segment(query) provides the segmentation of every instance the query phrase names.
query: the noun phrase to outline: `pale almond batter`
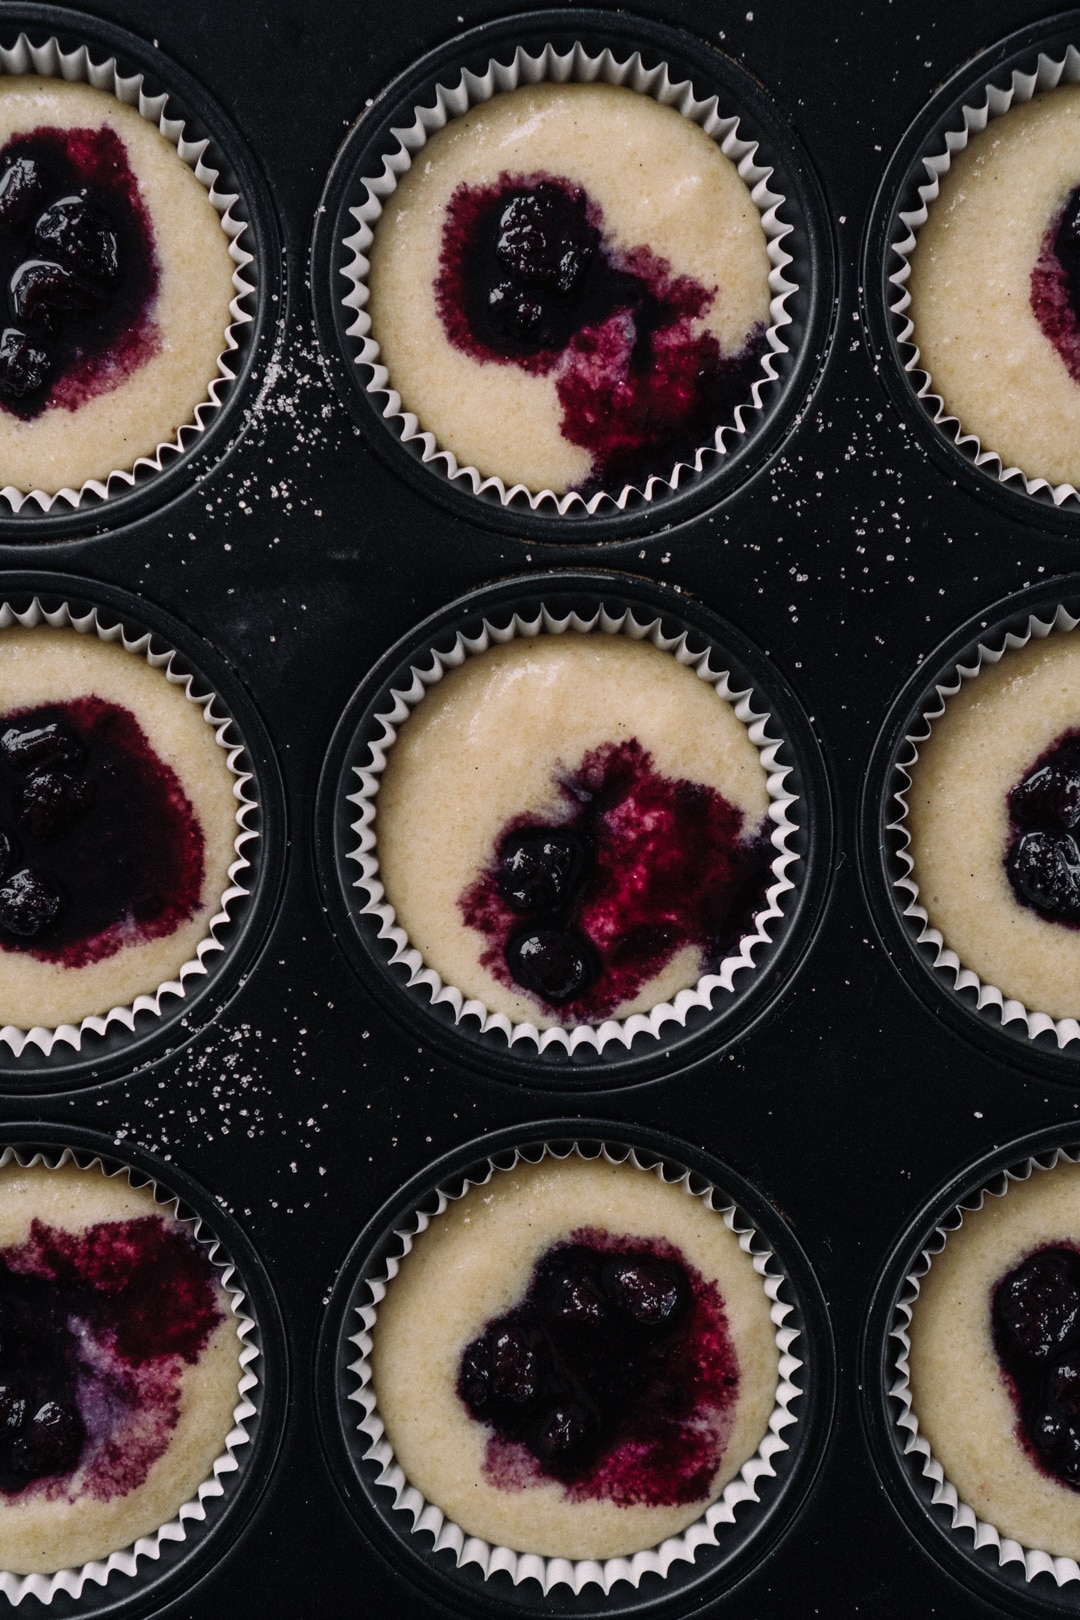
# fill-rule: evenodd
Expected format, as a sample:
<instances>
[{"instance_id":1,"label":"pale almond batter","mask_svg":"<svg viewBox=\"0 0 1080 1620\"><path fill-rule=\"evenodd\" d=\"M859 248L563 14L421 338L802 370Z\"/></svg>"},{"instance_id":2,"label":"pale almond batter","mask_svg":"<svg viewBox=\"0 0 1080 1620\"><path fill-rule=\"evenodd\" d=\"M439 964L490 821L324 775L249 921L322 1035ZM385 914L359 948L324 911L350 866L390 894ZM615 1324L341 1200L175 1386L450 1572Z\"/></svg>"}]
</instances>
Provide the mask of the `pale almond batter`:
<instances>
[{"instance_id":1,"label":"pale almond batter","mask_svg":"<svg viewBox=\"0 0 1080 1620\"><path fill-rule=\"evenodd\" d=\"M1045 919L1016 900L1003 865L1009 836L1007 795L1062 732L1080 727L1080 637L1072 633L1054 633L988 665L949 699L911 771L908 825L920 904L964 966L1032 1010L1058 1018L1080 1016L1080 931Z\"/></svg>"},{"instance_id":2,"label":"pale almond batter","mask_svg":"<svg viewBox=\"0 0 1080 1620\"><path fill-rule=\"evenodd\" d=\"M758 1448L777 1398L778 1353L768 1297L753 1264L719 1214L682 1188L634 1166L573 1157L496 1171L491 1181L453 1202L416 1240L378 1309L372 1355L375 1394L390 1444L409 1481L467 1532L517 1551L576 1559L626 1556L677 1533L699 1517ZM489 1429L473 1419L455 1391L461 1353L486 1325L520 1301L539 1256L582 1226L640 1238L660 1237L677 1246L692 1265L718 1285L739 1365L739 1385L731 1431L708 1500L679 1506L618 1505L609 1500L571 1501L558 1480L538 1478L515 1490L499 1489L483 1473Z\"/></svg>"},{"instance_id":3,"label":"pale almond batter","mask_svg":"<svg viewBox=\"0 0 1080 1620\"><path fill-rule=\"evenodd\" d=\"M142 1485L109 1500L80 1492L81 1466L63 1493L55 1496L33 1491L13 1498L0 1493L0 1568L15 1573L50 1572L102 1558L167 1524L209 1475L233 1427L233 1412L239 1401L240 1349L236 1318L227 1292L216 1284L221 1320L194 1365L183 1365L178 1422L167 1449L151 1467ZM40 1163L24 1169L14 1162L0 1169L0 1248L26 1242L33 1219L75 1235L98 1223L153 1215L167 1224L175 1223L174 1205L156 1203L151 1187L132 1188L126 1172L107 1176L98 1164L82 1170L72 1163L53 1170Z\"/></svg>"},{"instance_id":4,"label":"pale almond batter","mask_svg":"<svg viewBox=\"0 0 1080 1620\"><path fill-rule=\"evenodd\" d=\"M376 826L381 880L410 941L445 981L508 1017L546 1027L559 1023L529 993L504 986L480 961L487 938L463 923L458 899L494 859L498 837L510 820L524 813L566 819L557 776L577 768L585 754L603 744L635 738L651 753L657 772L712 786L743 812L745 837L757 831L770 808L766 772L745 727L713 685L650 643L615 634L570 632L514 640L470 658L431 687L399 731L378 792ZM613 1016L642 1012L698 981L702 971L697 951L686 947Z\"/></svg>"},{"instance_id":5,"label":"pale almond batter","mask_svg":"<svg viewBox=\"0 0 1080 1620\"><path fill-rule=\"evenodd\" d=\"M161 984L174 979L183 964L193 958L229 884L228 870L235 857L236 817L235 778L227 766L227 752L216 740L214 726L205 721L202 708L138 654L128 653L119 642L103 642L94 634L42 626L0 630L0 714L92 694L133 712L158 757L176 771L205 836L202 902L193 917L166 936L124 945L116 954L80 967L38 960L27 952L0 945L0 1025L54 1027L131 1003L137 995L153 995Z\"/></svg>"},{"instance_id":6,"label":"pale almond batter","mask_svg":"<svg viewBox=\"0 0 1080 1620\"><path fill-rule=\"evenodd\" d=\"M500 94L453 120L427 142L391 196L375 228L369 280L372 332L403 405L460 463L535 491L562 493L586 480L592 462L587 451L562 436L554 376L530 375L513 365L483 363L450 345L434 299L447 204L459 185L492 185L503 174L550 174L580 184L603 212L606 235L623 248L644 246L718 295L696 329L713 331L724 355L739 353L754 325L769 323L769 262L761 216L735 166L697 124L644 94L605 84L542 84Z\"/></svg>"},{"instance_id":7,"label":"pale almond batter","mask_svg":"<svg viewBox=\"0 0 1080 1620\"><path fill-rule=\"evenodd\" d=\"M950 413L1008 466L1051 482L1080 484L1080 390L1031 309L1030 284L1046 231L1080 180L1080 86L1067 86L1046 92L992 121L954 156L911 256L911 317L921 362Z\"/></svg>"},{"instance_id":8,"label":"pale almond batter","mask_svg":"<svg viewBox=\"0 0 1080 1620\"><path fill-rule=\"evenodd\" d=\"M1017 1416L994 1350L991 1333L991 1293L996 1282L1039 1247L1080 1241L1080 1167L1063 1161L1050 1172L1036 1167L1027 1182L1011 1183L1004 1197L987 1196L979 1212L965 1212L962 1226L950 1235L922 1281L911 1324L911 1383L915 1414L934 1454L963 1501L1004 1536L1058 1556L1080 1557L1080 1493L1038 1471L1016 1437Z\"/></svg>"},{"instance_id":9,"label":"pale almond batter","mask_svg":"<svg viewBox=\"0 0 1080 1620\"><path fill-rule=\"evenodd\" d=\"M207 398L210 382L219 375L217 358L225 349L234 289L228 239L206 190L175 149L137 110L90 86L56 79L0 75L0 148L14 135L40 128L97 128L110 124L122 142L152 223L160 278L150 314L158 330L159 351L110 390L81 402L76 410L50 406L29 421L0 409L0 485L52 493L131 468L140 456L153 457L159 445L173 441L180 426L193 420L196 407Z\"/></svg>"}]
</instances>

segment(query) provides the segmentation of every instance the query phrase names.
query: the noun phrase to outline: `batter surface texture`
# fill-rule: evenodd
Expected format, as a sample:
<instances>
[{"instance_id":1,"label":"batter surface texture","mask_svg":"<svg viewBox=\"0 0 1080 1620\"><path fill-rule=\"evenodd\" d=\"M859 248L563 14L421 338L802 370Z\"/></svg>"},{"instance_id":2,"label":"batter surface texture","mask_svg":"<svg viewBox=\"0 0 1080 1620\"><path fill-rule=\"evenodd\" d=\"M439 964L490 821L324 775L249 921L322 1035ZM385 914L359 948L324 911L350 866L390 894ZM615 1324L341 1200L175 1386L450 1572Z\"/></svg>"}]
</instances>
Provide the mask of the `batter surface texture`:
<instances>
[{"instance_id":1,"label":"batter surface texture","mask_svg":"<svg viewBox=\"0 0 1080 1620\"><path fill-rule=\"evenodd\" d=\"M653 1545L698 1519L762 1442L775 1403L779 1357L768 1297L753 1264L719 1214L681 1188L635 1166L576 1158L520 1164L454 1202L416 1240L379 1307L371 1355L377 1404L393 1449L410 1482L468 1532L517 1551L575 1559L620 1557ZM720 1467L704 1500L682 1506L622 1505L603 1499L574 1500L572 1489L540 1474L511 1490L490 1482L485 1466L490 1430L470 1416L456 1389L461 1353L491 1319L501 1316L522 1296L538 1257L582 1227L646 1239L664 1238L719 1289L738 1362L738 1387Z\"/></svg>"}]
</instances>

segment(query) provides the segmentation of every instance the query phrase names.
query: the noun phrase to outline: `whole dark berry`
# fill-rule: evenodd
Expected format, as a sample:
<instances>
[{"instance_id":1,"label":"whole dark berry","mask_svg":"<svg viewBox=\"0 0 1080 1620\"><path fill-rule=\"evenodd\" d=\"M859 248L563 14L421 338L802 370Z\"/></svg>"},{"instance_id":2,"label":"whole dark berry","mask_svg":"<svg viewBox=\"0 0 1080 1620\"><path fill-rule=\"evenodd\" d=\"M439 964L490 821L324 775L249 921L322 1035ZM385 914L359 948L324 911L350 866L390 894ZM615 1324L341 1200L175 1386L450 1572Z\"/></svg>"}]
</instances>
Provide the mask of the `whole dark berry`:
<instances>
[{"instance_id":1,"label":"whole dark berry","mask_svg":"<svg viewBox=\"0 0 1080 1620\"><path fill-rule=\"evenodd\" d=\"M44 387L52 375L52 366L48 354L17 328L7 327L0 336L0 396L11 399L22 399Z\"/></svg>"},{"instance_id":2,"label":"whole dark berry","mask_svg":"<svg viewBox=\"0 0 1080 1620\"><path fill-rule=\"evenodd\" d=\"M93 284L83 280L71 270L59 264L41 259L26 261L15 270L10 283L10 302L16 319L37 326L48 335L55 334L64 315L88 311L100 305L106 296Z\"/></svg>"},{"instance_id":3,"label":"whole dark berry","mask_svg":"<svg viewBox=\"0 0 1080 1620\"><path fill-rule=\"evenodd\" d=\"M45 184L39 165L34 159L25 156L15 158L0 177L0 227L15 227L23 223L40 203L45 193Z\"/></svg>"},{"instance_id":4,"label":"whole dark berry","mask_svg":"<svg viewBox=\"0 0 1080 1620\"><path fill-rule=\"evenodd\" d=\"M39 767L31 772L16 791L14 798L16 825L26 836L40 842L50 842L59 837L86 813L93 799L93 780L75 778L62 771Z\"/></svg>"},{"instance_id":5,"label":"whole dark berry","mask_svg":"<svg viewBox=\"0 0 1080 1620\"><path fill-rule=\"evenodd\" d=\"M1080 1257L1060 1251L1050 1250L1035 1253L1005 1277L997 1287L994 1298L994 1314L1000 1330L1022 1355L1037 1361L1048 1361L1080 1342Z\"/></svg>"},{"instance_id":6,"label":"whole dark berry","mask_svg":"<svg viewBox=\"0 0 1080 1620\"><path fill-rule=\"evenodd\" d=\"M469 1345L463 1355L460 1374L460 1388L467 1405L478 1416L488 1412L521 1412L533 1405L540 1396L544 1377L544 1358L539 1340L517 1324L505 1321L490 1326L481 1337Z\"/></svg>"},{"instance_id":7,"label":"whole dark berry","mask_svg":"<svg viewBox=\"0 0 1080 1620\"><path fill-rule=\"evenodd\" d=\"M569 1002L589 988L597 976L594 954L586 943L567 931L552 927L542 927L519 933L509 939L505 955L508 968L514 981L553 1006Z\"/></svg>"},{"instance_id":8,"label":"whole dark berry","mask_svg":"<svg viewBox=\"0 0 1080 1620\"><path fill-rule=\"evenodd\" d=\"M1021 827L1071 831L1080 826L1080 756L1073 751L1069 756L1050 762L1024 778L1009 796L1009 809L1013 820Z\"/></svg>"},{"instance_id":9,"label":"whole dark berry","mask_svg":"<svg viewBox=\"0 0 1080 1620\"><path fill-rule=\"evenodd\" d=\"M496 254L501 265L519 282L549 287L563 297L570 292L594 253L593 233L589 227L582 198L555 185L541 184L534 188L517 193L507 201L500 216Z\"/></svg>"},{"instance_id":10,"label":"whole dark berry","mask_svg":"<svg viewBox=\"0 0 1080 1620\"><path fill-rule=\"evenodd\" d=\"M533 1431L531 1449L541 1464L558 1473L572 1473L590 1464L597 1433L597 1422L582 1404L572 1401L565 1401L554 1405L545 1412Z\"/></svg>"},{"instance_id":11,"label":"whole dark berry","mask_svg":"<svg viewBox=\"0 0 1080 1620\"><path fill-rule=\"evenodd\" d=\"M496 880L499 893L513 910L523 913L544 914L560 910L566 904L578 881L585 863L584 854L579 838L567 830L537 827L523 829L510 835L503 843L499 855Z\"/></svg>"},{"instance_id":12,"label":"whole dark berry","mask_svg":"<svg viewBox=\"0 0 1080 1620\"><path fill-rule=\"evenodd\" d=\"M10 1446L10 1463L15 1472L29 1479L66 1474L71 1472L78 1462L86 1435L79 1411L71 1404L49 1400L39 1407Z\"/></svg>"},{"instance_id":13,"label":"whole dark berry","mask_svg":"<svg viewBox=\"0 0 1080 1620\"><path fill-rule=\"evenodd\" d=\"M42 213L35 226L35 241L43 256L59 261L82 278L108 283L114 281L119 273L117 241L107 222L80 196L68 196L54 203Z\"/></svg>"},{"instance_id":14,"label":"whole dark berry","mask_svg":"<svg viewBox=\"0 0 1080 1620\"><path fill-rule=\"evenodd\" d=\"M1080 1422L1053 1409L1037 1412L1030 1424L1031 1438L1039 1455L1052 1471L1072 1484L1080 1484Z\"/></svg>"},{"instance_id":15,"label":"whole dark berry","mask_svg":"<svg viewBox=\"0 0 1080 1620\"><path fill-rule=\"evenodd\" d=\"M555 1322L586 1326L598 1325L608 1316L608 1307L594 1267L581 1262L570 1261L558 1267L548 1279L543 1299L545 1314Z\"/></svg>"},{"instance_id":16,"label":"whole dark berry","mask_svg":"<svg viewBox=\"0 0 1080 1620\"><path fill-rule=\"evenodd\" d=\"M25 1425L29 1412L28 1402L24 1392L12 1385L0 1385L0 1440L6 1439L19 1432Z\"/></svg>"},{"instance_id":17,"label":"whole dark berry","mask_svg":"<svg viewBox=\"0 0 1080 1620\"><path fill-rule=\"evenodd\" d=\"M1071 834L1055 831L1034 831L1023 834L1007 857L1006 870L1015 891L1035 909L1052 920L1080 924L1080 849Z\"/></svg>"},{"instance_id":18,"label":"whole dark berry","mask_svg":"<svg viewBox=\"0 0 1080 1620\"><path fill-rule=\"evenodd\" d=\"M688 1305L688 1292L682 1269L652 1256L623 1256L608 1262L604 1269L603 1279L611 1299L638 1327L657 1328L672 1325Z\"/></svg>"},{"instance_id":19,"label":"whole dark berry","mask_svg":"<svg viewBox=\"0 0 1080 1620\"><path fill-rule=\"evenodd\" d=\"M19 938L32 939L43 933L60 913L64 898L58 885L47 874L31 869L23 869L4 880L0 887L0 929Z\"/></svg>"},{"instance_id":20,"label":"whole dark berry","mask_svg":"<svg viewBox=\"0 0 1080 1620\"><path fill-rule=\"evenodd\" d=\"M43 726L27 729L9 728L0 735L0 756L5 764L16 770L29 770L33 767L63 765L70 769L77 769L85 760L85 748L70 728L61 722L52 722Z\"/></svg>"}]
</instances>

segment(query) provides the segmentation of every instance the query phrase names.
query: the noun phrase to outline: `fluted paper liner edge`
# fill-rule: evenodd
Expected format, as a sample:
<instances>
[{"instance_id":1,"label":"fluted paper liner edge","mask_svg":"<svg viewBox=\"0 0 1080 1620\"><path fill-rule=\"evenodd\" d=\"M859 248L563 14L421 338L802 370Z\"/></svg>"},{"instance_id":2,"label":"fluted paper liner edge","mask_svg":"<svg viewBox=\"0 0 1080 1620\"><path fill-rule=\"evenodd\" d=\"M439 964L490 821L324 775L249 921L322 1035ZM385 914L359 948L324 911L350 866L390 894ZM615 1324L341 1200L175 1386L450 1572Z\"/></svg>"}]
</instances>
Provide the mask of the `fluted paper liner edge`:
<instances>
[{"instance_id":1,"label":"fluted paper liner edge","mask_svg":"<svg viewBox=\"0 0 1080 1620\"><path fill-rule=\"evenodd\" d=\"M14 1606L31 1596L48 1605L61 1591L78 1600L89 1583L104 1586L116 1573L136 1577L140 1561L159 1559L166 1543L188 1540L188 1524L207 1520L206 1502L226 1494L228 1477L242 1468L236 1451L251 1441L247 1423L258 1411L252 1395L262 1381L253 1366L263 1353L252 1337L258 1324L242 1308L247 1295L231 1261L217 1257L222 1246L218 1238L201 1236L203 1216L179 1217L179 1196L162 1187L150 1173L122 1164L110 1170L96 1154L64 1148L29 1154L8 1144L0 1154L0 1169L14 1161L24 1167L41 1164L52 1170L73 1163L86 1174L96 1169L108 1177L126 1175L133 1187L151 1186L156 1204L190 1229L191 1236L208 1250L207 1258L221 1272L218 1281L230 1299L240 1345L240 1375L232 1427L210 1472L193 1497L181 1504L173 1518L153 1533L101 1559L49 1574L37 1573L21 1575L0 1569L0 1590Z\"/></svg>"},{"instance_id":2,"label":"fluted paper liner edge","mask_svg":"<svg viewBox=\"0 0 1080 1620\"><path fill-rule=\"evenodd\" d=\"M1003 1024L1024 1020L1030 1039L1052 1032L1060 1048L1080 1038L1080 1021L1073 1017L1055 1019L1045 1012L1030 1009L964 965L957 953L949 947L940 931L931 925L927 911L921 903L910 849L910 833L906 825L912 768L919 758L919 745L928 741L934 721L943 716L948 700L959 692L964 682L977 678L984 664L996 664L1008 651L1023 648L1033 639L1043 639L1052 633L1070 633L1080 625L1060 603L1049 622L1030 615L1025 633L1008 632L994 645L977 644L973 664L958 664L952 674L936 684L920 717L919 729L905 736L894 768L904 785L886 791L901 804L902 813L887 824L885 831L899 841L896 853L906 871L892 883L903 917L918 925L916 943L934 948L934 969L952 977L954 991L975 990L977 1009L996 1008Z\"/></svg>"},{"instance_id":3,"label":"fluted paper liner edge","mask_svg":"<svg viewBox=\"0 0 1080 1620\"><path fill-rule=\"evenodd\" d=\"M159 985L153 994L139 994L131 1004L113 1007L103 1014L86 1016L80 1023L22 1029L12 1025L0 1026L0 1041L18 1057L28 1045L37 1046L46 1056L63 1043L79 1050L87 1031L103 1036L111 1025L119 1023L134 1033L136 1014L147 1011L163 1017L166 997L186 997L189 982L207 976L211 959L228 945L217 936L230 922L230 907L251 893L242 880L252 864L244 848L261 835L246 823L258 808L258 801L249 790L255 782L254 773L243 764L245 745L229 738L235 723L215 692L198 689L207 684L195 673L185 674L172 666L180 655L176 650L153 651L152 642L163 639L148 631L131 637L120 622L103 625L100 614L112 611L95 607L77 615L66 602L54 610L45 610L36 596L28 609L18 613L5 601L0 606L0 636L15 624L28 629L44 623L53 628L69 628L81 634L95 634L104 642L120 641L125 650L159 670L170 683L181 687L187 700L201 709L204 721L213 728L216 741L226 754L226 765L232 775L237 831L234 841L235 858L228 867L228 883L194 956L181 965L176 978ZM0 951L0 973L4 957Z\"/></svg>"},{"instance_id":4,"label":"fluted paper liner edge","mask_svg":"<svg viewBox=\"0 0 1080 1620\"><path fill-rule=\"evenodd\" d=\"M1059 60L1039 52L1034 73L1013 69L1005 86L987 82L974 105L964 104L959 114L963 126L946 131L943 145L922 154L918 160L928 179L918 187L919 207L898 214L906 235L889 243L889 253L901 259L900 267L888 274L888 303L904 370L916 394L936 426L981 470L995 473L999 484L1017 483L1030 496L1048 495L1056 507L1080 501L1080 493L1072 483L1051 484L1047 479L1007 464L997 450L983 445L981 439L948 411L944 399L934 391L932 376L923 366L910 313L910 258L917 242L917 233L926 222L930 206L939 196L941 178L949 170L954 155L965 149L971 136L1016 105L1024 105L1040 92L1065 84L1080 83L1080 50L1070 45Z\"/></svg>"},{"instance_id":5,"label":"fluted paper liner edge","mask_svg":"<svg viewBox=\"0 0 1080 1620\"><path fill-rule=\"evenodd\" d=\"M687 1169L673 1182L664 1172L664 1163L649 1156L643 1161L634 1149L602 1144L600 1154L611 1163L629 1162L642 1173L654 1173L717 1212L751 1258L769 1300L779 1358L776 1399L764 1438L756 1451L722 1493L686 1530L634 1555L603 1560L574 1560L519 1552L468 1534L409 1483L387 1440L371 1386L371 1332L387 1288L418 1235L456 1199L521 1162L539 1162L543 1158L589 1157L577 1142L563 1152L545 1143L538 1158L529 1158L519 1149L488 1160L486 1175L463 1178L455 1191L437 1187L437 1208L430 1213L418 1208L394 1234L401 1251L389 1257L381 1274L366 1279L372 1302L354 1308L364 1327L347 1341L361 1352L348 1368L360 1385L347 1398L363 1408L363 1416L354 1426L369 1442L364 1458L380 1465L376 1485L394 1492L394 1508L412 1517L411 1533L426 1532L434 1537L433 1550L451 1550L459 1566L477 1563L486 1579L503 1570L517 1584L530 1578L539 1582L544 1592L568 1584L576 1593L595 1583L607 1594L616 1582L627 1581L636 1587L647 1572L665 1576L677 1560L693 1562L699 1547L719 1543L718 1527L733 1523L740 1504L758 1501L757 1481L775 1475L774 1459L790 1447L781 1432L799 1419L790 1406L803 1393L794 1377L806 1363L792 1349L802 1330L783 1325L796 1308L779 1297L785 1278L776 1268L772 1250L753 1246L763 1241L753 1225L738 1224L735 1205L713 1203L717 1190Z\"/></svg>"},{"instance_id":6,"label":"fluted paper liner edge","mask_svg":"<svg viewBox=\"0 0 1080 1620\"><path fill-rule=\"evenodd\" d=\"M244 303L256 289L247 272L256 260L242 242L249 223L234 210L243 208L243 198L218 188L220 173L207 159L213 156L211 138L193 141L185 137L185 121L168 116L168 92L150 96L143 89L144 75L121 76L114 56L97 62L85 44L65 53L54 36L35 46L23 31L12 48L0 48L0 73L7 75L36 75L86 83L133 107L170 143L205 188L229 242L234 296L229 306L230 320L217 361L218 374L208 385L207 397L196 406L192 420L178 426L174 439L159 444L153 456L138 457L130 468L113 469L104 479L87 479L78 490L67 486L52 492L39 490L21 491L10 485L0 487L0 495L16 514L30 501L46 513L61 504L77 509L89 494L105 500L122 488L134 486L142 473L162 472L167 462L183 452L205 431L224 402L226 392L236 379L233 358L240 346L237 330L252 323L255 317Z\"/></svg>"},{"instance_id":7,"label":"fluted paper liner edge","mask_svg":"<svg viewBox=\"0 0 1080 1620\"><path fill-rule=\"evenodd\" d=\"M784 331L793 322L785 304L799 285L785 274L794 260L783 244L795 227L779 218L786 196L770 188L775 170L757 163L758 143L739 137L739 116L721 116L718 95L699 101L689 80L673 81L666 62L646 70L640 51L618 59L610 49L590 55L579 42L562 55L549 43L535 56L518 46L508 64L492 58L482 76L464 69L453 86L437 85L434 105L415 108L412 125L389 132L395 147L383 155L383 173L357 181L366 194L362 203L349 207L357 229L342 241L353 257L339 272L350 288L340 301L353 315L346 334L360 343L353 361L372 370L364 391L380 398L380 413L404 444L419 449L419 459L452 482L467 482L475 496L494 495L504 507L521 498L535 511L553 504L560 517L577 508L591 515L607 502L622 511L635 496L649 503L657 493L677 489L686 476L702 473L707 455L725 456L766 408L768 390L780 384L774 356L790 352ZM367 279L373 229L388 199L431 135L471 107L519 86L544 82L594 82L598 80L645 94L696 122L735 165L761 217L769 257L770 317L760 375L752 384L751 397L736 409L732 420L717 427L712 440L697 449L692 462L679 461L667 476L651 475L639 486L627 483L619 492L600 491L587 499L577 492L530 491L524 484L508 486L500 476L485 477L474 467L461 464L404 406L382 362L380 346L371 334Z\"/></svg>"},{"instance_id":8,"label":"fluted paper liner edge","mask_svg":"<svg viewBox=\"0 0 1080 1620\"><path fill-rule=\"evenodd\" d=\"M645 1032L657 1037L668 1021L684 1025L693 1008L711 1009L716 991L733 991L736 973L754 969L754 953L771 939L771 926L783 917L782 900L796 887L787 871L801 856L787 846L798 825L790 813L799 800L785 785L793 768L777 762L785 741L770 734L771 714L754 710L754 689L734 690L727 672L715 673L709 662L714 650L703 635L704 649L695 652L688 646L694 631L665 636L659 616L640 623L629 608L614 616L601 606L588 619L574 612L557 617L545 606L529 621L514 612L508 625L499 627L485 618L480 634L471 638L458 631L448 652L433 646L427 666L410 668L410 685L390 692L391 707L373 718L382 731L368 746L368 762L351 766L361 786L346 799L361 812L350 828L360 839L347 856L361 868L353 886L365 894L359 913L377 918L379 938L388 942L390 963L402 963L410 970L406 988L426 987L432 1004L449 1004L456 1024L467 1017L479 1017L482 1033L499 1032L511 1046L520 1040L533 1041L541 1052L558 1043L571 1053L586 1045L601 1051L613 1041L629 1049L635 1037ZM648 640L713 685L744 725L766 772L773 846L772 879L750 930L716 970L645 1013L568 1027L556 1025L540 1030L530 1022L513 1023L506 1014L492 1011L477 999L469 999L425 962L400 925L380 879L375 822L381 776L400 726L432 685L467 658L517 638L570 631L624 634L636 640Z\"/></svg>"}]
</instances>

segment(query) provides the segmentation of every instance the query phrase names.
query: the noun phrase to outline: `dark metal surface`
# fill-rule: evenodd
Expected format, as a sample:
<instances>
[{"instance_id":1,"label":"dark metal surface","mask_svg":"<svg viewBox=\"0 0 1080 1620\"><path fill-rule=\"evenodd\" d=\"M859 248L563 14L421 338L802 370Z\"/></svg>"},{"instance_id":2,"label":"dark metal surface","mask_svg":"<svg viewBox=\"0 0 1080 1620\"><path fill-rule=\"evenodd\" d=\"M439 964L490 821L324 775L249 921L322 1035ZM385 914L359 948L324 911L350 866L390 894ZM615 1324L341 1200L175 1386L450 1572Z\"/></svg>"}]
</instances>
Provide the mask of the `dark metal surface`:
<instances>
[{"instance_id":1,"label":"dark metal surface","mask_svg":"<svg viewBox=\"0 0 1080 1620\"><path fill-rule=\"evenodd\" d=\"M776 458L717 507L665 532L644 531L602 548L517 539L440 506L373 454L324 374L315 350L305 274L316 207L339 145L370 97L453 33L509 11L495 0L399 0L383 9L331 0L110 1L98 9L160 47L224 107L267 180L286 245L291 295L282 346L251 382L243 433L200 482L185 484L168 506L96 538L4 547L7 567L64 569L144 594L210 643L251 689L283 769L292 834L283 904L259 962L224 1010L182 1049L124 1078L65 1095L0 1098L5 1117L86 1126L168 1156L223 1201L260 1252L281 1302L291 1353L293 1395L279 1463L247 1531L193 1589L158 1612L179 1618L340 1614L431 1620L444 1610L371 1546L338 1496L318 1441L312 1393L315 1342L336 1270L375 1211L437 1157L489 1130L596 1111L596 1103L490 1080L412 1037L373 999L337 949L323 914L310 853L315 791L330 739L354 689L393 642L465 590L532 567L616 567L678 586L730 621L771 657L812 719L835 783L840 818L835 880L825 921L800 975L743 1042L646 1088L603 1092L604 1116L669 1132L715 1154L780 1208L825 1287L839 1355L839 1400L831 1447L813 1491L783 1542L730 1593L702 1598L696 1612L730 1620L979 1619L1016 1608L965 1592L913 1536L872 1464L859 1417L858 1342L870 1294L897 1234L943 1181L993 1145L1080 1115L1077 1090L1015 1068L1006 1053L977 1050L911 991L878 941L856 877L855 813L871 747L895 693L946 634L1007 593L1076 569L1076 544L1033 514L1022 522L932 457L908 410L884 390L863 334L859 265L863 227L890 153L941 80L994 39L1047 13L1037 0L989 0L977 7L926 0L822 0L812 7L789 0L668 0L663 15L742 63L790 120L824 187L838 250L836 337L815 396Z\"/></svg>"}]
</instances>

